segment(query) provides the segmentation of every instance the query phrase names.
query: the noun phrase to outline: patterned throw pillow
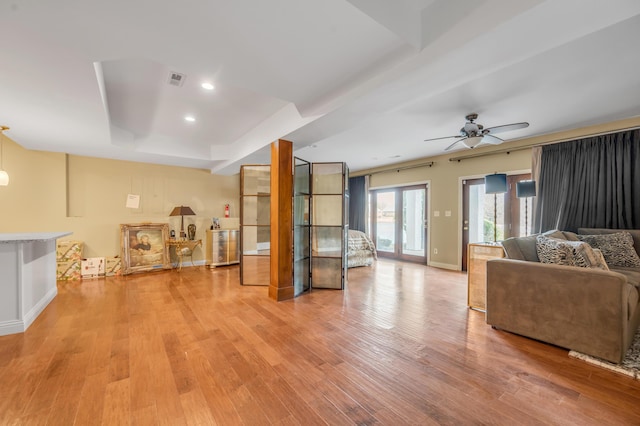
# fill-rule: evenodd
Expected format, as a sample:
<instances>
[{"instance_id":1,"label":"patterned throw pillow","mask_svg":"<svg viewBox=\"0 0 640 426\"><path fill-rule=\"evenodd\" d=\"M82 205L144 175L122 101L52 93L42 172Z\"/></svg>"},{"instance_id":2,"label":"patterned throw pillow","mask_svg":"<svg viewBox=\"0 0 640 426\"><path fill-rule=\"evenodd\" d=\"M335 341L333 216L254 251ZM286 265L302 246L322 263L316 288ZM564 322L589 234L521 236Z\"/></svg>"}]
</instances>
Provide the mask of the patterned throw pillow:
<instances>
[{"instance_id":1,"label":"patterned throw pillow","mask_svg":"<svg viewBox=\"0 0 640 426\"><path fill-rule=\"evenodd\" d=\"M594 252L597 258L597 265L594 265L594 267L608 271L610 270L602 252L600 249L593 248L593 252Z\"/></svg>"},{"instance_id":2,"label":"patterned throw pillow","mask_svg":"<svg viewBox=\"0 0 640 426\"><path fill-rule=\"evenodd\" d=\"M619 233L592 235L577 235L580 240L586 242L593 247L600 249L608 265L612 266L629 267L640 267L640 258L634 249L633 238L629 232L619 232Z\"/></svg>"},{"instance_id":3,"label":"patterned throw pillow","mask_svg":"<svg viewBox=\"0 0 640 426\"><path fill-rule=\"evenodd\" d=\"M603 267L600 258L595 251L588 243L579 241L567 241L566 243L573 247L573 252L576 266L582 267L602 269L608 270L608 266L606 264L606 260ZM599 254L602 256L602 253Z\"/></svg>"},{"instance_id":4,"label":"patterned throw pillow","mask_svg":"<svg viewBox=\"0 0 640 426\"><path fill-rule=\"evenodd\" d=\"M537 243L536 247L538 256L542 263L551 263L564 265L608 270L608 266L604 260L601 253L596 252L589 244L581 241L570 241L547 237L540 234L537 238Z\"/></svg>"},{"instance_id":5,"label":"patterned throw pillow","mask_svg":"<svg viewBox=\"0 0 640 426\"><path fill-rule=\"evenodd\" d=\"M541 263L575 266L575 261L573 253L573 249L569 244L564 244L566 241L550 238L543 235L538 235L536 238L536 252Z\"/></svg>"}]
</instances>

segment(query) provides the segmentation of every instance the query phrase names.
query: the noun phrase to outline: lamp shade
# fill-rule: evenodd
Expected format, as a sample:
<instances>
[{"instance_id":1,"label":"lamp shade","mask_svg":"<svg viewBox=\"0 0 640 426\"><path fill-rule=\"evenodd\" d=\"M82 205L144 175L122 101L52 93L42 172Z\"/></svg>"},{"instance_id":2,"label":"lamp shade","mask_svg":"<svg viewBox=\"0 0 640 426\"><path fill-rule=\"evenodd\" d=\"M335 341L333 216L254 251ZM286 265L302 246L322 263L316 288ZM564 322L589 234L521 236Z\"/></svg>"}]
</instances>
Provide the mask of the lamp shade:
<instances>
[{"instance_id":1,"label":"lamp shade","mask_svg":"<svg viewBox=\"0 0 640 426\"><path fill-rule=\"evenodd\" d=\"M170 214L170 216L176 216L191 215L195 215L195 213L190 207L186 206L179 206L174 208Z\"/></svg>"},{"instance_id":2,"label":"lamp shade","mask_svg":"<svg viewBox=\"0 0 640 426\"><path fill-rule=\"evenodd\" d=\"M7 172L3 170L0 170L0 186L7 186L9 183L9 177Z\"/></svg>"},{"instance_id":3,"label":"lamp shade","mask_svg":"<svg viewBox=\"0 0 640 426\"><path fill-rule=\"evenodd\" d=\"M485 194L490 194L507 193L507 174L499 174L498 173L494 174L485 176Z\"/></svg>"},{"instance_id":4,"label":"lamp shade","mask_svg":"<svg viewBox=\"0 0 640 426\"><path fill-rule=\"evenodd\" d=\"M481 136L471 136L463 140L463 144L467 146L469 148L473 148L480 144L485 136L479 135Z\"/></svg>"},{"instance_id":5,"label":"lamp shade","mask_svg":"<svg viewBox=\"0 0 640 426\"><path fill-rule=\"evenodd\" d=\"M532 180L527 180L523 181L518 181L516 184L516 196L519 198L523 198L532 197L536 196L536 182Z\"/></svg>"}]
</instances>

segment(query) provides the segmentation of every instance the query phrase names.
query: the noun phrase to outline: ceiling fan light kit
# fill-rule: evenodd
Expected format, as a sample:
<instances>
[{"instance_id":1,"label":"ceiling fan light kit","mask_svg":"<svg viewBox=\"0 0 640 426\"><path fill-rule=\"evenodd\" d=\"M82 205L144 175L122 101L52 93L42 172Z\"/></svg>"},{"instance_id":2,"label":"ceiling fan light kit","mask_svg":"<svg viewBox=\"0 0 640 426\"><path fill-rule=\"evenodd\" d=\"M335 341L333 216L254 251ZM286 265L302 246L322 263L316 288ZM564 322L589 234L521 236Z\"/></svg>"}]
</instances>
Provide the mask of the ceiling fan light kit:
<instances>
[{"instance_id":1,"label":"ceiling fan light kit","mask_svg":"<svg viewBox=\"0 0 640 426\"><path fill-rule=\"evenodd\" d=\"M483 138L483 136L472 136L461 140L464 145L471 149L475 148L478 145L482 142ZM454 142L457 143L458 141Z\"/></svg>"},{"instance_id":2,"label":"ceiling fan light kit","mask_svg":"<svg viewBox=\"0 0 640 426\"><path fill-rule=\"evenodd\" d=\"M443 139L458 138L455 142L445 148L445 152L451 150L460 142L469 149L473 149L481 144L486 144L497 145L503 143L504 139L492 135L496 133L511 131L528 127L530 123L524 122L502 125L486 128L482 125L475 122L479 114L472 113L467 115L465 118L467 121L461 129L459 135L448 136L428 139L424 141L430 141Z\"/></svg>"}]
</instances>

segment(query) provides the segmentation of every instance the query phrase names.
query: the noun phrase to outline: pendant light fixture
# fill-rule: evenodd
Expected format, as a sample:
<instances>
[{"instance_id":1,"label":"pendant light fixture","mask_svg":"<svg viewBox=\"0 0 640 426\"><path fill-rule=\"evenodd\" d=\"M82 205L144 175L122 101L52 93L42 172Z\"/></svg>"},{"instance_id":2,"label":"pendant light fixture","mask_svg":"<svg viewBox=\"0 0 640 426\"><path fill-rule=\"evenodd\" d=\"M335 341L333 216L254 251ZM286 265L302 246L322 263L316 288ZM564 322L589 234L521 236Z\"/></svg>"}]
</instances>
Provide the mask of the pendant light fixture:
<instances>
[{"instance_id":1,"label":"pendant light fixture","mask_svg":"<svg viewBox=\"0 0 640 426\"><path fill-rule=\"evenodd\" d=\"M5 170L4 172L3 163L4 156L3 151L3 147L4 131L10 128L6 126L0 126L0 186L7 186L9 183L9 176Z\"/></svg>"}]
</instances>

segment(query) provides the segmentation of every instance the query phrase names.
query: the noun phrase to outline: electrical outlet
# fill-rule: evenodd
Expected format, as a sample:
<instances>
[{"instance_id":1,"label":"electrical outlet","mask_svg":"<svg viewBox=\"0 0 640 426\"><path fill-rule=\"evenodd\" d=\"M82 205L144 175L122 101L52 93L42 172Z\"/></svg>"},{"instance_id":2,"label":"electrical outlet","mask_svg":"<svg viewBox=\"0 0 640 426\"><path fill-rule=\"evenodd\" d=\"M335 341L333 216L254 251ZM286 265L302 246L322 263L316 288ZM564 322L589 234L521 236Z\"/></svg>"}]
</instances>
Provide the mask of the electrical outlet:
<instances>
[{"instance_id":1,"label":"electrical outlet","mask_svg":"<svg viewBox=\"0 0 640 426\"><path fill-rule=\"evenodd\" d=\"M438 254L438 249L436 248L434 248L434 254L438 255L436 254Z\"/></svg>"}]
</instances>

